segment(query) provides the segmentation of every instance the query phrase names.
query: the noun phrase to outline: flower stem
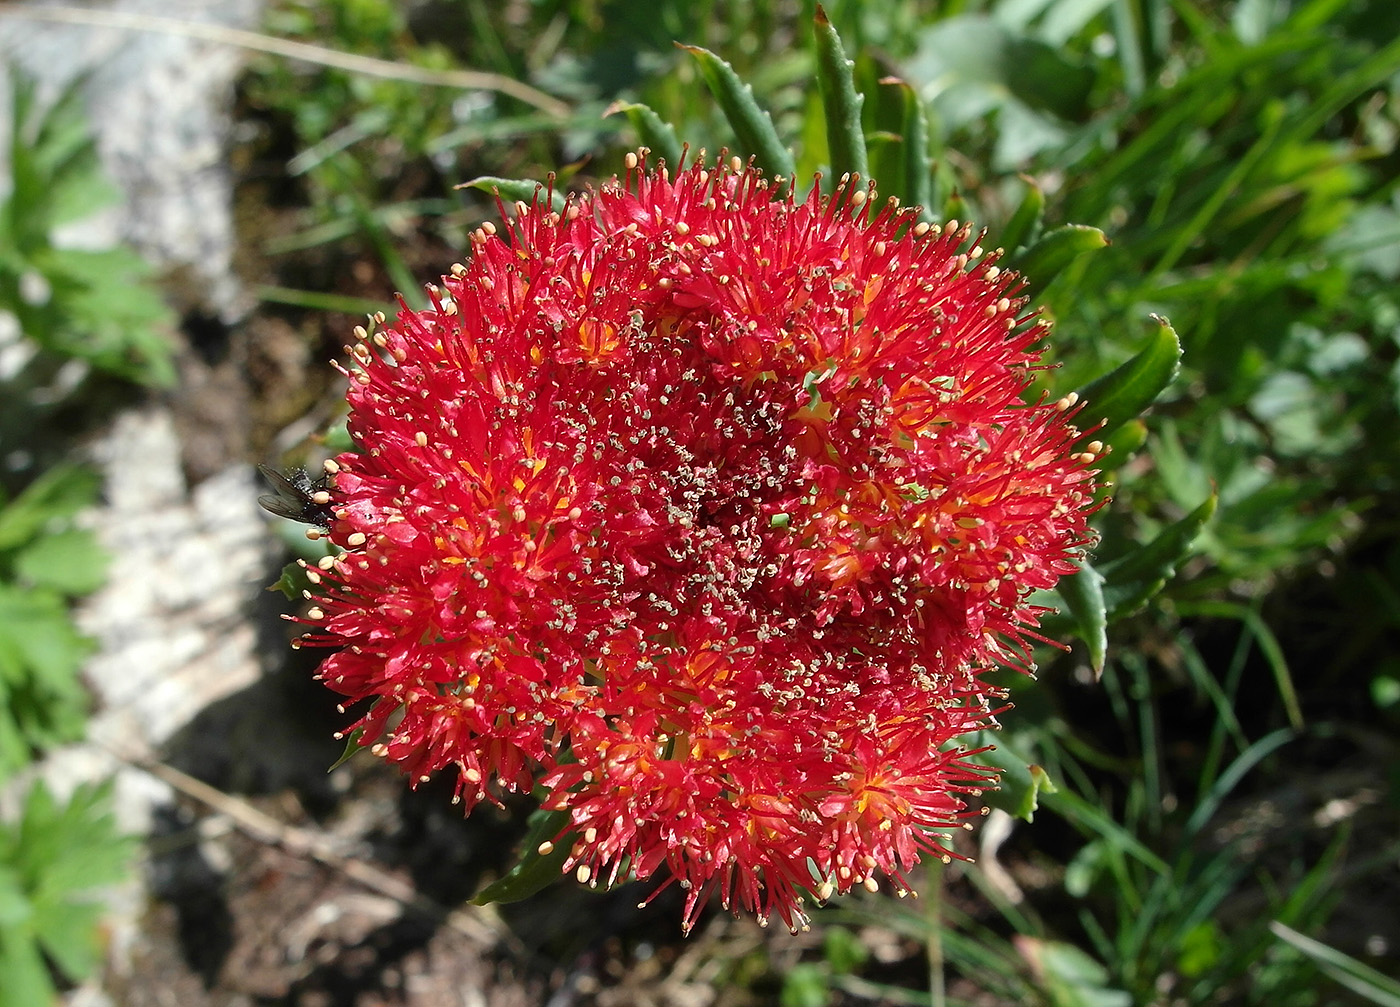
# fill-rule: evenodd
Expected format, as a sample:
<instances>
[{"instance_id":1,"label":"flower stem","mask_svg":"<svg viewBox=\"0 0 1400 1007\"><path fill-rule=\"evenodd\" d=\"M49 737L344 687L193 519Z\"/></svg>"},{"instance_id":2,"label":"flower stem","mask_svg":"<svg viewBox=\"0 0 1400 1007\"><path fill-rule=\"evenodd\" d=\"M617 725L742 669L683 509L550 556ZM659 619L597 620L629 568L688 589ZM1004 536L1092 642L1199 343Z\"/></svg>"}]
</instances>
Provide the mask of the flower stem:
<instances>
[{"instance_id":1,"label":"flower stem","mask_svg":"<svg viewBox=\"0 0 1400 1007\"><path fill-rule=\"evenodd\" d=\"M942 933L943 926L942 909L945 866L941 859L929 856L926 860L925 877L925 919L927 926L926 950L929 978L929 1000L931 1007L946 1007L946 998Z\"/></svg>"}]
</instances>

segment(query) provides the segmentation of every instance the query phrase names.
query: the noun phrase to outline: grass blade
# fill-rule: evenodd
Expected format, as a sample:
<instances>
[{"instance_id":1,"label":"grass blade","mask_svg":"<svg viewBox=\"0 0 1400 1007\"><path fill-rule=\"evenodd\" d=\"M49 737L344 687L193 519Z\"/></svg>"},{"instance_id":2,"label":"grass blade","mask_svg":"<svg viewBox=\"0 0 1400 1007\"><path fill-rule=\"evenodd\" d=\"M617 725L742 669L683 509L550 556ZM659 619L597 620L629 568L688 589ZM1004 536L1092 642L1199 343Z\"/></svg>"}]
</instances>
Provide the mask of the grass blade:
<instances>
[{"instance_id":1,"label":"grass blade","mask_svg":"<svg viewBox=\"0 0 1400 1007\"><path fill-rule=\"evenodd\" d=\"M1277 937L1303 954L1315 963L1321 971L1346 988L1381 1007L1400 1007L1400 983L1330 946L1310 938L1277 921L1269 923L1270 929Z\"/></svg>"}]
</instances>

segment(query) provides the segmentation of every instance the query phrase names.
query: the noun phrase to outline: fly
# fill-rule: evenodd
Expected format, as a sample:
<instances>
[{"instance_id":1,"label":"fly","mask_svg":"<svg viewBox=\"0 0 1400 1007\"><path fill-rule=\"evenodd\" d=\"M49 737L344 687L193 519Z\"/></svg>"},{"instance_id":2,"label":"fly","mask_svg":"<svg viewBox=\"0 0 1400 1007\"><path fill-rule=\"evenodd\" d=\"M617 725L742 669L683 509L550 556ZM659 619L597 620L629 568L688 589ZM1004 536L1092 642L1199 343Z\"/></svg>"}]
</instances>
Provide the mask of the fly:
<instances>
[{"instance_id":1,"label":"fly","mask_svg":"<svg viewBox=\"0 0 1400 1007\"><path fill-rule=\"evenodd\" d=\"M334 522L334 515L329 500L326 475L314 481L304 469L294 468L286 475L260 464L257 468L275 493L258 496L258 503L265 510L277 516L329 530Z\"/></svg>"}]
</instances>

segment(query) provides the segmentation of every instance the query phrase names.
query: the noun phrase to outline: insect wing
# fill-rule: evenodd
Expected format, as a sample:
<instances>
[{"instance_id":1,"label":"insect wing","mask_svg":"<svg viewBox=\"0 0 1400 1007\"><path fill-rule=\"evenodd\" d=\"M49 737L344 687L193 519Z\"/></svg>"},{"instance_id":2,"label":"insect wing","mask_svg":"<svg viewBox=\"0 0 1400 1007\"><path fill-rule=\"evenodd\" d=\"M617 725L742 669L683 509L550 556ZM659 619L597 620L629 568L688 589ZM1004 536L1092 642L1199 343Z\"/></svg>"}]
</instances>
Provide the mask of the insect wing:
<instances>
[{"instance_id":1,"label":"insect wing","mask_svg":"<svg viewBox=\"0 0 1400 1007\"><path fill-rule=\"evenodd\" d=\"M298 522L328 527L331 522L331 514L326 506L315 501L312 496L319 488L304 471L296 470L289 477L266 466L259 464L258 469L275 493L258 496L258 502L261 507L274 515Z\"/></svg>"}]
</instances>

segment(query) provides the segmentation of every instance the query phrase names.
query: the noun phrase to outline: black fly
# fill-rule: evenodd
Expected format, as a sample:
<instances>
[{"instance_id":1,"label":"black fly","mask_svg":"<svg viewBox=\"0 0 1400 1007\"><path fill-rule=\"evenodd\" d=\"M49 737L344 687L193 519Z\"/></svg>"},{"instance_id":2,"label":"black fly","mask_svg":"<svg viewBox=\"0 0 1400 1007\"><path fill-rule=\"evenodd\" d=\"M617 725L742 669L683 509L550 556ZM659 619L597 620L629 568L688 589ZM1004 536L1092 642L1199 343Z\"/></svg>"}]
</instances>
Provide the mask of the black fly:
<instances>
[{"instance_id":1,"label":"black fly","mask_svg":"<svg viewBox=\"0 0 1400 1007\"><path fill-rule=\"evenodd\" d=\"M313 480L304 469L296 468L285 475L260 464L257 468L275 493L259 496L258 502L262 508L274 515L329 530L335 520L327 493L327 476Z\"/></svg>"}]
</instances>

